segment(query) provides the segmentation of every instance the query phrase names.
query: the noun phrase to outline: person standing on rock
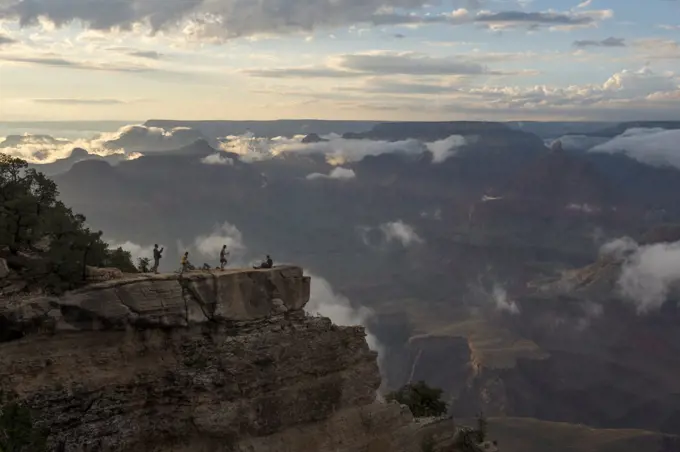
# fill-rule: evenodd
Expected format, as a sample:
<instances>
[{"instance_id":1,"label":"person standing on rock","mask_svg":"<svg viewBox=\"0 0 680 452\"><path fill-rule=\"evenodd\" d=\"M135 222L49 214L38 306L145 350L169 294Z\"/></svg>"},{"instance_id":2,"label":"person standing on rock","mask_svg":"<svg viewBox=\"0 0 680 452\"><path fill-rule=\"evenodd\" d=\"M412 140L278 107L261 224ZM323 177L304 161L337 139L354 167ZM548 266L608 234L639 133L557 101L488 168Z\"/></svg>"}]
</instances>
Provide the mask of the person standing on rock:
<instances>
[{"instance_id":1,"label":"person standing on rock","mask_svg":"<svg viewBox=\"0 0 680 452\"><path fill-rule=\"evenodd\" d=\"M181 260L181 265L179 273L182 274L188 269L189 263L188 256L189 252L187 251L182 255Z\"/></svg>"},{"instance_id":2,"label":"person standing on rock","mask_svg":"<svg viewBox=\"0 0 680 452\"><path fill-rule=\"evenodd\" d=\"M153 253L154 265L152 269L153 273L158 274L158 270L160 259L162 258L162 254L164 250L164 248L158 249L158 244L155 244L154 247Z\"/></svg>"},{"instance_id":3,"label":"person standing on rock","mask_svg":"<svg viewBox=\"0 0 680 452\"><path fill-rule=\"evenodd\" d=\"M224 271L224 268L227 264L227 260L230 254L230 253L227 249L227 245L225 244L222 249L220 253L220 269Z\"/></svg>"}]
</instances>

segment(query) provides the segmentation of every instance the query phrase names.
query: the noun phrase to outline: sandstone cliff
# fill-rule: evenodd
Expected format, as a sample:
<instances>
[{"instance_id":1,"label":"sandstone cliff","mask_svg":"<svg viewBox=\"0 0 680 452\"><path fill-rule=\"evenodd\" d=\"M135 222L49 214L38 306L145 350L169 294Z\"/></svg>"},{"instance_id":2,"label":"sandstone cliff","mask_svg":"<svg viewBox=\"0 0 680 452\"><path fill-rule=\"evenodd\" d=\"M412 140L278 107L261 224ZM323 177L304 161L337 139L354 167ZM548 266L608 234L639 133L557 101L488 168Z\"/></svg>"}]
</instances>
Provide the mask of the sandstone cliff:
<instances>
[{"instance_id":1,"label":"sandstone cliff","mask_svg":"<svg viewBox=\"0 0 680 452\"><path fill-rule=\"evenodd\" d=\"M309 298L310 280L296 267L283 267L270 270L233 270L221 272L192 272L180 278L176 275L141 276L97 283L59 298L45 297L0 302L0 392L12 394L35 414L38 426L48 429L48 451L201 451L298 452L330 451L419 452L422 433L407 408L375 401L380 380L375 353L368 349L363 328L334 326L328 318L309 316L302 310Z\"/></svg>"}]
</instances>

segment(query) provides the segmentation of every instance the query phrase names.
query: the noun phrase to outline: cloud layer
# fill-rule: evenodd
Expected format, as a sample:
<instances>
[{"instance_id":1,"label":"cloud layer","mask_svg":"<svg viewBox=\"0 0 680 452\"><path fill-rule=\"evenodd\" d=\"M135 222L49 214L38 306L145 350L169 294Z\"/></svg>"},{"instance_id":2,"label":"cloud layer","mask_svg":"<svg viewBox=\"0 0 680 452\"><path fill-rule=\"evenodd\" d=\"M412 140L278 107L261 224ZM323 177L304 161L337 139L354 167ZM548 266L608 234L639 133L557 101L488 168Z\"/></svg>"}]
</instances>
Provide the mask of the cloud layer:
<instances>
[{"instance_id":1,"label":"cloud layer","mask_svg":"<svg viewBox=\"0 0 680 452\"><path fill-rule=\"evenodd\" d=\"M50 163L70 156L73 148L83 148L92 154L101 155L110 155L121 154L135 159L140 154L173 150L189 145L204 137L198 131L184 127L180 127L168 130L156 127L148 127L141 125L127 125L112 133L103 133L90 139L82 139L73 141L44 135L34 135L10 136L0 143L0 151L9 155L22 158L32 163Z\"/></svg>"},{"instance_id":2,"label":"cloud layer","mask_svg":"<svg viewBox=\"0 0 680 452\"><path fill-rule=\"evenodd\" d=\"M591 152L624 153L629 156L644 163L656 166L672 166L680 169L680 149L677 144L680 143L680 130L670 130L658 128L632 128L627 130L622 134L604 143L597 145L590 149Z\"/></svg>"}]
</instances>

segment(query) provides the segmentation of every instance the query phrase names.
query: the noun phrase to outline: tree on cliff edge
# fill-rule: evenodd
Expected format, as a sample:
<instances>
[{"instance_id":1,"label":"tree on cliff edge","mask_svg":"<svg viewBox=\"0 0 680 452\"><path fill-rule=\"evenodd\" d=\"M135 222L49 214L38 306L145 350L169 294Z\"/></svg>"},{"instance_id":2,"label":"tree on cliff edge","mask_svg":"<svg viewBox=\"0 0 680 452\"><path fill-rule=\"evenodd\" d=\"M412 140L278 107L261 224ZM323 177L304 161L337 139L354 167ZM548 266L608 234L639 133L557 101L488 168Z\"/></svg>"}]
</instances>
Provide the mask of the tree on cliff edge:
<instances>
[{"instance_id":1,"label":"tree on cliff edge","mask_svg":"<svg viewBox=\"0 0 680 452\"><path fill-rule=\"evenodd\" d=\"M86 281L86 266L103 267L115 267L127 272L136 272L130 254L121 249L109 250L108 246L101 238L103 232L90 230L83 215L77 214L58 200L58 189L54 182L38 171L29 168L26 161L0 153L0 256L6 259L11 267L19 272L22 278L32 287L40 287L48 291L57 293L76 287Z\"/></svg>"},{"instance_id":2,"label":"tree on cliff edge","mask_svg":"<svg viewBox=\"0 0 680 452\"><path fill-rule=\"evenodd\" d=\"M390 401L396 401L404 405L408 406L414 417L434 417L446 414L447 410L447 404L441 400L443 393L442 389L432 388L422 381L406 385L394 392L388 394L386 398Z\"/></svg>"}]
</instances>

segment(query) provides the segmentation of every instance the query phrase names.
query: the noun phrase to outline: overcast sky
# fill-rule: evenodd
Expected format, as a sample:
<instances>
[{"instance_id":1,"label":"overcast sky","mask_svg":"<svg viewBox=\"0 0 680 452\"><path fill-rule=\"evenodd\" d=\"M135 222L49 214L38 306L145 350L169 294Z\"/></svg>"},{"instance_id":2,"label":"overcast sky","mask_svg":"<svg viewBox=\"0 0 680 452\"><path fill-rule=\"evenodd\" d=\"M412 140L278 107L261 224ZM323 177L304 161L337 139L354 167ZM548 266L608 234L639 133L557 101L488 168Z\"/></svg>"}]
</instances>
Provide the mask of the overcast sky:
<instances>
[{"instance_id":1,"label":"overcast sky","mask_svg":"<svg viewBox=\"0 0 680 452\"><path fill-rule=\"evenodd\" d=\"M397 120L515 119L574 120L680 119L680 0L448 0L0 0L0 120L175 119L256 119L307 118Z\"/></svg>"}]
</instances>

